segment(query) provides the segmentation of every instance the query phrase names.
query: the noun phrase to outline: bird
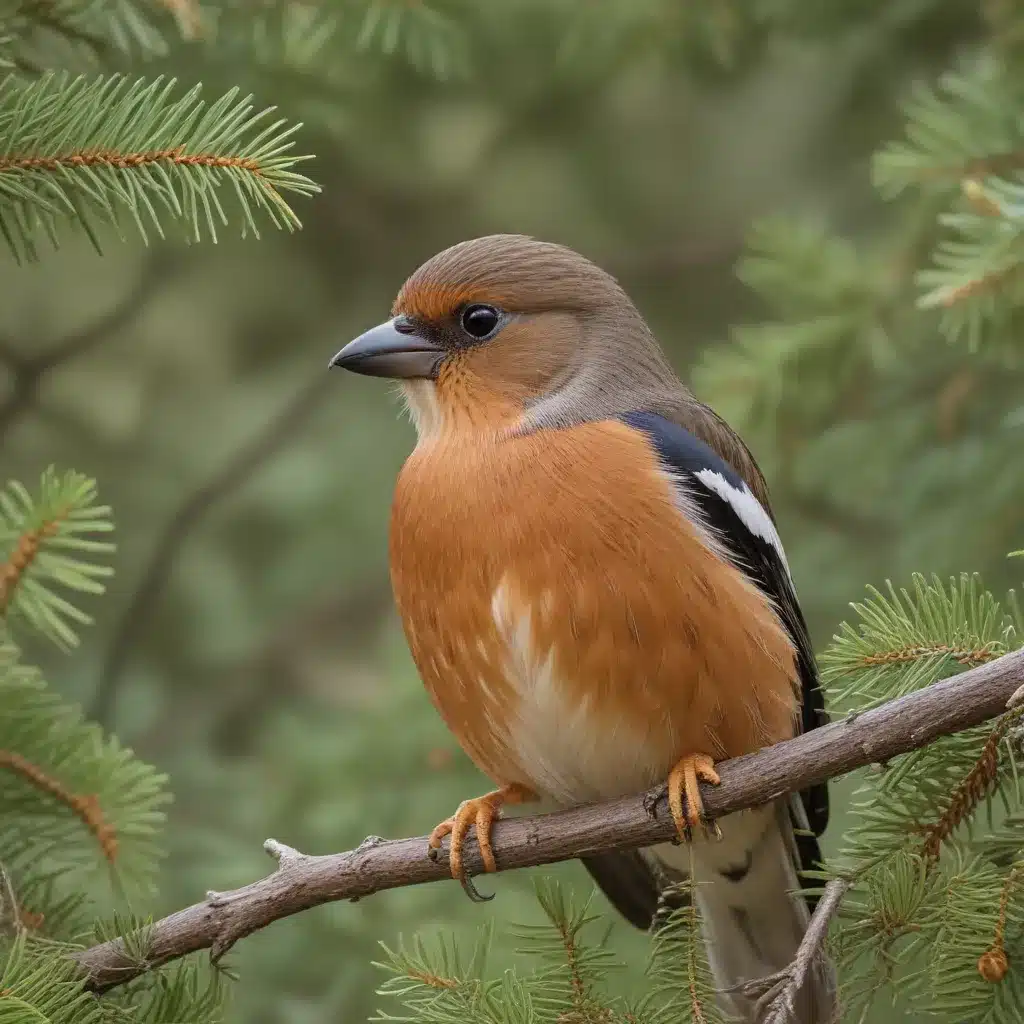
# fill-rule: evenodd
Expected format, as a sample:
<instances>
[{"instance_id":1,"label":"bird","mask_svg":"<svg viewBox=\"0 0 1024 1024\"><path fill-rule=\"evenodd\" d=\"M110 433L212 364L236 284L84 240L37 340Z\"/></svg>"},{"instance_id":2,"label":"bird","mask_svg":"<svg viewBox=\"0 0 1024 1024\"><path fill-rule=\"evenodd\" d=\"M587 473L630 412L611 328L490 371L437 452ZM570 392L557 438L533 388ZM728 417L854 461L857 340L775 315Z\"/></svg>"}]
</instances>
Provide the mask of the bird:
<instances>
[{"instance_id":1,"label":"bird","mask_svg":"<svg viewBox=\"0 0 1024 1024\"><path fill-rule=\"evenodd\" d=\"M494 790L465 800L428 838L434 856L450 834L450 873L465 882L464 848L474 832L486 872L498 868L490 829L506 807L534 802L561 809L639 793L664 783L679 842L581 858L594 881L628 922L654 930L690 876L719 1002L741 1020L754 1021L758 1006L744 984L786 969L796 954L815 902L805 875L821 864L820 838L829 820L828 790L824 784L712 822L705 817L699 783L718 785L717 763L793 737L828 721L812 646L761 470L741 437L681 381L638 308L611 274L568 246L518 234L493 234L458 242L427 259L402 284L387 320L350 341L330 361L330 366L397 381L416 430L416 443L397 476L387 542L393 595L409 649L433 706ZM828 1022L835 1012L834 968L823 960L799 996L797 1024Z\"/></svg>"}]
</instances>

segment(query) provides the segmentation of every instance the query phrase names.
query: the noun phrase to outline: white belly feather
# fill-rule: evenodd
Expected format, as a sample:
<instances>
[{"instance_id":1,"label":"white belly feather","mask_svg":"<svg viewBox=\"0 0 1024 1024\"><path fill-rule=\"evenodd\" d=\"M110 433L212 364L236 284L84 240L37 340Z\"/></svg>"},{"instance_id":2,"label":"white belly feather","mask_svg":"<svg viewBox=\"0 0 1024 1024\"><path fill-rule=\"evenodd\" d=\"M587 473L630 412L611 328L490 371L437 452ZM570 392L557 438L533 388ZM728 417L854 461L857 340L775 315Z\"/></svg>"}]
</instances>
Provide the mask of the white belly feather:
<instances>
[{"instance_id":1,"label":"white belly feather","mask_svg":"<svg viewBox=\"0 0 1024 1024\"><path fill-rule=\"evenodd\" d=\"M673 742L667 717L641 732L629 723L593 713L589 698L570 700L555 671L555 651L537 649L531 625L532 611L529 607L513 607L508 583L504 579L492 595L491 613L506 652L502 671L519 699L514 713L499 727L518 760L521 773L538 795L563 806L585 803L636 793L664 779L672 766Z\"/></svg>"}]
</instances>

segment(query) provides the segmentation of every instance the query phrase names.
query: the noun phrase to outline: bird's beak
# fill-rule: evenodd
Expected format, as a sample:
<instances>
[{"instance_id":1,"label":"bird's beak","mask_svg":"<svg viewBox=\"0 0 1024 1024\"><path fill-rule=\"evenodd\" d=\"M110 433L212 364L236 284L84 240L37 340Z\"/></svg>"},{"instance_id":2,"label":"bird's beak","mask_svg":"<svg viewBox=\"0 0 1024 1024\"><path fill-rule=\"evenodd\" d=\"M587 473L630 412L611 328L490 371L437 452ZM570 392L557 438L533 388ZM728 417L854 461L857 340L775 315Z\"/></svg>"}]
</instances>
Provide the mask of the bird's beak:
<instances>
[{"instance_id":1,"label":"bird's beak","mask_svg":"<svg viewBox=\"0 0 1024 1024\"><path fill-rule=\"evenodd\" d=\"M331 359L329 367L341 367L360 374L399 379L432 378L443 353L442 348L417 334L412 324L399 316L371 329L350 342Z\"/></svg>"}]
</instances>

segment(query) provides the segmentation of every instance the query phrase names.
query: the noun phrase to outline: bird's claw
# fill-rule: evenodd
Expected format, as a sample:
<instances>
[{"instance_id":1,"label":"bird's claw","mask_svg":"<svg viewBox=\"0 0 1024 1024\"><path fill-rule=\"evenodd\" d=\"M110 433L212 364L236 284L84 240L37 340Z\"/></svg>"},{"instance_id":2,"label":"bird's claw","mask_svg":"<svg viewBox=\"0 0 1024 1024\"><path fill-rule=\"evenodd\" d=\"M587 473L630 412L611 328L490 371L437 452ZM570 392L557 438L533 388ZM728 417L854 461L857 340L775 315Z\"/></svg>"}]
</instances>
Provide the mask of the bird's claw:
<instances>
[{"instance_id":1,"label":"bird's claw","mask_svg":"<svg viewBox=\"0 0 1024 1024\"><path fill-rule=\"evenodd\" d=\"M694 754L683 757L670 772L668 780L668 793L669 805L677 831L676 841L689 842L692 838L692 829L700 823L706 836L720 838L720 831L716 823L706 816L699 788L699 780L716 786L721 782L712 758L704 754Z\"/></svg>"},{"instance_id":2,"label":"bird's claw","mask_svg":"<svg viewBox=\"0 0 1024 1024\"><path fill-rule=\"evenodd\" d=\"M536 799L536 795L521 785L513 783L480 797L464 801L459 806L454 815L438 824L430 835L428 845L428 856L433 860L437 859L444 837L451 835L449 861L452 877L459 881L467 895L474 902L487 902L494 898L494 894L484 895L477 890L464 867L464 847L470 827L474 828L485 872L496 872L497 868L491 837L491 830L495 821L499 816L503 804L510 803L516 804Z\"/></svg>"},{"instance_id":3,"label":"bird's claw","mask_svg":"<svg viewBox=\"0 0 1024 1024\"><path fill-rule=\"evenodd\" d=\"M475 903L485 903L494 899L496 894L492 893L488 895L482 894L476 887L471 877L467 873L462 873L458 879L464 891L469 899Z\"/></svg>"}]
</instances>

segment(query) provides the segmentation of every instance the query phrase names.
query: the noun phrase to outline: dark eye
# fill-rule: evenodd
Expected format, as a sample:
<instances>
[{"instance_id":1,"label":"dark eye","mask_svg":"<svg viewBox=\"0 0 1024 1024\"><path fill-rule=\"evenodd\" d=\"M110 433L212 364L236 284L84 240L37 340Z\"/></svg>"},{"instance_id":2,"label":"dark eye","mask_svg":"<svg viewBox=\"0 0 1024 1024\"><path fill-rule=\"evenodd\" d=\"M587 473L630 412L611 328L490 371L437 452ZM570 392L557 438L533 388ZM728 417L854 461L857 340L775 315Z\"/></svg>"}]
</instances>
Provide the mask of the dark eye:
<instances>
[{"instance_id":1,"label":"dark eye","mask_svg":"<svg viewBox=\"0 0 1024 1024\"><path fill-rule=\"evenodd\" d=\"M469 306L462 312L461 323L463 330L474 339L482 340L491 335L500 324L500 314L498 310L491 306L483 304L474 304Z\"/></svg>"}]
</instances>

